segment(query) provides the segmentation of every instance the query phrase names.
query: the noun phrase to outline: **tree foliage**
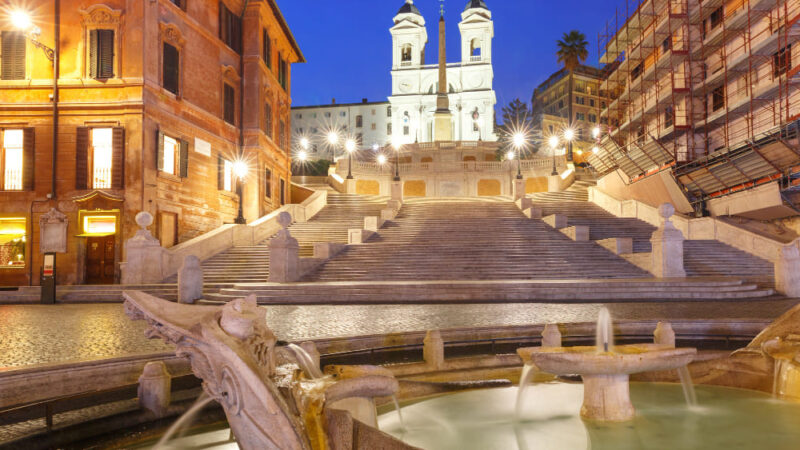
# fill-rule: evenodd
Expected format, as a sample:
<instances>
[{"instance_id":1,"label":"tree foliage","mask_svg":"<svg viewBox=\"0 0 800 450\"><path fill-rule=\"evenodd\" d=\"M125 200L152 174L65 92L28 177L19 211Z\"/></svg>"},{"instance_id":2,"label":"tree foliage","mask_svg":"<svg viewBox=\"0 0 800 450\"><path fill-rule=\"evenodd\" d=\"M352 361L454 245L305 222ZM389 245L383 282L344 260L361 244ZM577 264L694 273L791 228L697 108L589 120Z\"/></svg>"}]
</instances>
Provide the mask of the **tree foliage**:
<instances>
[{"instance_id":1,"label":"tree foliage","mask_svg":"<svg viewBox=\"0 0 800 450\"><path fill-rule=\"evenodd\" d=\"M558 49L556 53L558 60L567 70L572 71L578 68L581 64L585 62L588 57L588 42L584 34L577 30L573 30L565 34L561 39L557 41L557 45Z\"/></svg>"}]
</instances>

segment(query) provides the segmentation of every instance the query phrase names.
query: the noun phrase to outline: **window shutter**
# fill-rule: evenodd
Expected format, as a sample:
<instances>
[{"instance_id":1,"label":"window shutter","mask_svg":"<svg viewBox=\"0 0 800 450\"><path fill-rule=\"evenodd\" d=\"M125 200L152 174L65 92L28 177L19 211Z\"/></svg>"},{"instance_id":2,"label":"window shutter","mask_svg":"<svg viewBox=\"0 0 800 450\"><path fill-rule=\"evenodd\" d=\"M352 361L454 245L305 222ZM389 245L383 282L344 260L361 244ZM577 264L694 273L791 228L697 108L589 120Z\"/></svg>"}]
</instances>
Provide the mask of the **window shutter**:
<instances>
[{"instance_id":1,"label":"window shutter","mask_svg":"<svg viewBox=\"0 0 800 450\"><path fill-rule=\"evenodd\" d=\"M224 190L224 159L220 154L218 157L218 190Z\"/></svg>"},{"instance_id":2,"label":"window shutter","mask_svg":"<svg viewBox=\"0 0 800 450\"><path fill-rule=\"evenodd\" d=\"M227 9L224 3L223 4L220 0L218 13L219 15L219 37L221 40L226 41L227 31Z\"/></svg>"},{"instance_id":3,"label":"window shutter","mask_svg":"<svg viewBox=\"0 0 800 450\"><path fill-rule=\"evenodd\" d=\"M97 62L98 58L98 30L91 30L90 33L89 58L89 74L91 78L98 78L98 66Z\"/></svg>"},{"instance_id":4,"label":"window shutter","mask_svg":"<svg viewBox=\"0 0 800 450\"><path fill-rule=\"evenodd\" d=\"M223 117L226 122L230 124L235 125L235 91L233 87L226 83L224 83L223 96L223 100L224 106Z\"/></svg>"},{"instance_id":5,"label":"window shutter","mask_svg":"<svg viewBox=\"0 0 800 450\"><path fill-rule=\"evenodd\" d=\"M23 131L23 190L32 191L35 189L34 183L35 161L35 128L25 128Z\"/></svg>"},{"instance_id":6,"label":"window shutter","mask_svg":"<svg viewBox=\"0 0 800 450\"><path fill-rule=\"evenodd\" d=\"M76 146L76 189L81 190L88 189L88 158L89 136L89 127L77 127Z\"/></svg>"},{"instance_id":7,"label":"window shutter","mask_svg":"<svg viewBox=\"0 0 800 450\"><path fill-rule=\"evenodd\" d=\"M114 47L114 30L97 30L98 34L98 44L97 55L98 59L97 66L97 78L105 79L114 77L113 69Z\"/></svg>"},{"instance_id":8,"label":"window shutter","mask_svg":"<svg viewBox=\"0 0 800 450\"><path fill-rule=\"evenodd\" d=\"M0 64L0 77L4 80L20 80L25 79L26 47L26 38L23 33L15 31L3 31L0 37L1 43L0 54L2 57Z\"/></svg>"},{"instance_id":9,"label":"window shutter","mask_svg":"<svg viewBox=\"0 0 800 450\"><path fill-rule=\"evenodd\" d=\"M163 53L163 87L167 90L177 95L179 91L179 79L180 75L179 66L179 51L173 46L164 42Z\"/></svg>"},{"instance_id":10,"label":"window shutter","mask_svg":"<svg viewBox=\"0 0 800 450\"><path fill-rule=\"evenodd\" d=\"M188 176L189 142L181 139L180 144L180 178L187 178Z\"/></svg>"},{"instance_id":11,"label":"window shutter","mask_svg":"<svg viewBox=\"0 0 800 450\"><path fill-rule=\"evenodd\" d=\"M163 171L164 167L164 134L159 130L157 130L156 137L157 140L156 145L156 166L158 171Z\"/></svg>"},{"instance_id":12,"label":"window shutter","mask_svg":"<svg viewBox=\"0 0 800 450\"><path fill-rule=\"evenodd\" d=\"M112 146L113 150L112 159L112 181L111 185L112 189L124 189L124 178L125 144L125 129L122 127L114 127L113 130Z\"/></svg>"}]
</instances>

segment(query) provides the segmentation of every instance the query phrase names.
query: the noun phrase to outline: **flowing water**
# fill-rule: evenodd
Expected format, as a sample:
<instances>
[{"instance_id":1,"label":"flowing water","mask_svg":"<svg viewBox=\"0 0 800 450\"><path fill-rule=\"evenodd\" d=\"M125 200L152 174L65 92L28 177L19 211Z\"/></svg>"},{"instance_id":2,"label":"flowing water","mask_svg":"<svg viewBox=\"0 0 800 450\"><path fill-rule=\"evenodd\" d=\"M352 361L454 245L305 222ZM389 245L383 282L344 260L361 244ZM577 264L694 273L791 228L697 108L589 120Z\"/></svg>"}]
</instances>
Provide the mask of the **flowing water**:
<instances>
[{"instance_id":1,"label":"flowing water","mask_svg":"<svg viewBox=\"0 0 800 450\"><path fill-rule=\"evenodd\" d=\"M519 387L517 394L515 410L515 421L519 421L524 399L524 393L533 376L534 376L536 371L534 364L525 364L523 368L522 373L520 378Z\"/></svg>"},{"instance_id":2,"label":"flowing water","mask_svg":"<svg viewBox=\"0 0 800 450\"><path fill-rule=\"evenodd\" d=\"M518 389L514 387L470 391L443 396L404 406L405 431L401 429L396 414L390 411L379 416L380 429L412 445L428 450L543 449L566 450L630 450L693 449L712 450L751 449L796 450L800 441L800 404L773 400L768 393L701 385L696 387L703 408L687 408L684 393L678 384L633 382L631 386L631 398L638 413L633 421L619 424L583 421L580 416L584 387L580 384L556 383L536 383L529 386L527 395L536 397L536 401L525 404L518 422L514 404Z\"/></svg>"},{"instance_id":3,"label":"flowing water","mask_svg":"<svg viewBox=\"0 0 800 450\"><path fill-rule=\"evenodd\" d=\"M173 423L167 431L155 445L153 449L159 450L157 449L167 448L166 443L177 433L191 424L197 414L207 405L214 400L204 392L203 392L192 406L179 418Z\"/></svg>"},{"instance_id":4,"label":"flowing water","mask_svg":"<svg viewBox=\"0 0 800 450\"><path fill-rule=\"evenodd\" d=\"M596 330L596 345L599 353L613 352L614 339L613 324L609 310L604 306L599 312Z\"/></svg>"},{"instance_id":5,"label":"flowing water","mask_svg":"<svg viewBox=\"0 0 800 450\"><path fill-rule=\"evenodd\" d=\"M293 351L300 367L311 379L318 379L323 377L323 374L319 367L314 363L314 359L301 347L295 344L288 344L288 348Z\"/></svg>"},{"instance_id":6,"label":"flowing water","mask_svg":"<svg viewBox=\"0 0 800 450\"><path fill-rule=\"evenodd\" d=\"M697 406L697 398L696 393L691 375L689 371L688 366L684 366L684 367L677 369L678 374L680 379L687 405L691 407L693 406Z\"/></svg>"},{"instance_id":7,"label":"flowing water","mask_svg":"<svg viewBox=\"0 0 800 450\"><path fill-rule=\"evenodd\" d=\"M401 430L406 430L405 423L402 413L400 405L398 399L396 395L392 395L393 402L395 406L395 408L397 415L397 419Z\"/></svg>"}]
</instances>

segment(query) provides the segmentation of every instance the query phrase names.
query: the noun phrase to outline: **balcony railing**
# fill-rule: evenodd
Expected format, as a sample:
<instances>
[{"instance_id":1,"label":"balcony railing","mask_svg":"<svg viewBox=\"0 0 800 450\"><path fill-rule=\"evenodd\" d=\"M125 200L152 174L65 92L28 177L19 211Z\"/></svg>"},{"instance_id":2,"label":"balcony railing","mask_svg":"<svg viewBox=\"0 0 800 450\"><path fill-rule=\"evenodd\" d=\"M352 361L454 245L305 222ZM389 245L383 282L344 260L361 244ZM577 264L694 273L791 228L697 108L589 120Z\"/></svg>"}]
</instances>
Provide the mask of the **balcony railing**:
<instances>
[{"instance_id":1,"label":"balcony railing","mask_svg":"<svg viewBox=\"0 0 800 450\"><path fill-rule=\"evenodd\" d=\"M110 189L112 185L112 168L95 168L93 171L93 180L92 185L94 189Z\"/></svg>"},{"instance_id":2,"label":"balcony railing","mask_svg":"<svg viewBox=\"0 0 800 450\"><path fill-rule=\"evenodd\" d=\"M442 162L402 163L398 167L401 174L417 174L421 175L439 173L474 173L478 172L489 173L510 173L517 170L517 162L510 160L504 161L464 161ZM395 169L393 160L382 165L374 162L353 161L352 172L356 173L376 175L392 175ZM539 158L521 161L521 170L528 173L552 169L552 157ZM348 161L343 159L338 162L337 173L342 174L348 173ZM567 167L564 155L555 157L558 168Z\"/></svg>"},{"instance_id":3,"label":"balcony railing","mask_svg":"<svg viewBox=\"0 0 800 450\"><path fill-rule=\"evenodd\" d=\"M10 191L11 190L22 190L23 186L23 174L21 169L6 169L4 173L4 190Z\"/></svg>"},{"instance_id":4,"label":"balcony railing","mask_svg":"<svg viewBox=\"0 0 800 450\"><path fill-rule=\"evenodd\" d=\"M478 55L476 56L471 56L470 59L471 62L481 62L482 60L482 56Z\"/></svg>"}]
</instances>

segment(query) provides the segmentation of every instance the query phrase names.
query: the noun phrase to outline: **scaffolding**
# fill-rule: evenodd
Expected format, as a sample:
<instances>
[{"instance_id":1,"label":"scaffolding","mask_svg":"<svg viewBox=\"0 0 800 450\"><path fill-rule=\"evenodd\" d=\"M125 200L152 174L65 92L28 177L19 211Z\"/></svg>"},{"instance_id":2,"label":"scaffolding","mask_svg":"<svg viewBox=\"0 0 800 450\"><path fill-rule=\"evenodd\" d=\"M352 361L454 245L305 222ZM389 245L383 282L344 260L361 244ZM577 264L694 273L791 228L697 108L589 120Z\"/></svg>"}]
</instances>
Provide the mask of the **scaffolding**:
<instances>
[{"instance_id":1,"label":"scaffolding","mask_svg":"<svg viewBox=\"0 0 800 450\"><path fill-rule=\"evenodd\" d=\"M633 182L662 170L671 169L691 200L695 202L781 177L791 177L800 167L796 122L800 115L800 24L800 0L626 0L598 37L600 60L608 67L602 89L611 100L600 116L605 131L589 161L602 175L619 169Z\"/></svg>"}]
</instances>

